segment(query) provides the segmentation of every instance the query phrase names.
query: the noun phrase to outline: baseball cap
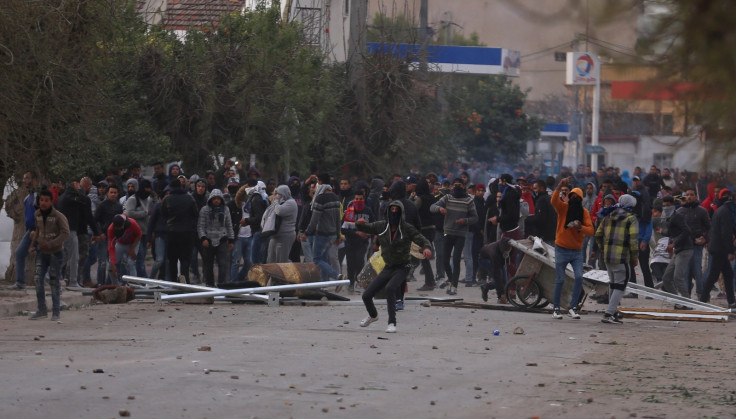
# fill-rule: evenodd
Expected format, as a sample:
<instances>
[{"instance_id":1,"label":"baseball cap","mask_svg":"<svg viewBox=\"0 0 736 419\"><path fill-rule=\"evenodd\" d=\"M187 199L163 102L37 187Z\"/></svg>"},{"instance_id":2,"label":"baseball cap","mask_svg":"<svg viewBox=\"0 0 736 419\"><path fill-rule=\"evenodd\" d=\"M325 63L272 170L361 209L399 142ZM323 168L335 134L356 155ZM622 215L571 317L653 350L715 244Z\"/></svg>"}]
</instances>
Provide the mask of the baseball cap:
<instances>
[{"instance_id":1,"label":"baseball cap","mask_svg":"<svg viewBox=\"0 0 736 419\"><path fill-rule=\"evenodd\" d=\"M632 180L639 181L641 180L639 176L634 176L632 179Z\"/></svg>"},{"instance_id":2,"label":"baseball cap","mask_svg":"<svg viewBox=\"0 0 736 419\"><path fill-rule=\"evenodd\" d=\"M410 175L405 178L405 182L408 184L417 184L418 181L416 177L412 175Z\"/></svg>"}]
</instances>

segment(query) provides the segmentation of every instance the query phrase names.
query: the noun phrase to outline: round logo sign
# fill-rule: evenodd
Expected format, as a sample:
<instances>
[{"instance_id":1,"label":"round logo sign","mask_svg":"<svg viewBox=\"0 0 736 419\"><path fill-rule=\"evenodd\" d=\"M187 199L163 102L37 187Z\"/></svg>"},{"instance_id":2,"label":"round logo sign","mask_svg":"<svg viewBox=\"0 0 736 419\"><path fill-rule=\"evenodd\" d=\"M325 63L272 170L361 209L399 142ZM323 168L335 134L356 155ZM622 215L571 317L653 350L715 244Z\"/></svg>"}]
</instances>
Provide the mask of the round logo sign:
<instances>
[{"instance_id":1,"label":"round logo sign","mask_svg":"<svg viewBox=\"0 0 736 419\"><path fill-rule=\"evenodd\" d=\"M576 64L576 69L579 76L583 77L589 75L593 69L594 65L593 59L589 55L585 54L578 57Z\"/></svg>"}]
</instances>

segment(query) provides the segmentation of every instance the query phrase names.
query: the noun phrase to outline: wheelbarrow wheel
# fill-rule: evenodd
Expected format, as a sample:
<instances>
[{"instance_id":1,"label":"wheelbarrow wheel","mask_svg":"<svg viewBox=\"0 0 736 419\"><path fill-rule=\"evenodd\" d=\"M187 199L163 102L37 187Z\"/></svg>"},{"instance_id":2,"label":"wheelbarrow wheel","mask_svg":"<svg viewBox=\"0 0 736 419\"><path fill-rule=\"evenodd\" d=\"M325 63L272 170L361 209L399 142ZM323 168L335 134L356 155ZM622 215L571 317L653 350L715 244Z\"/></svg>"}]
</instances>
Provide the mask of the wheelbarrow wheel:
<instances>
[{"instance_id":1,"label":"wheelbarrow wheel","mask_svg":"<svg viewBox=\"0 0 736 419\"><path fill-rule=\"evenodd\" d=\"M542 298L541 292L541 288L535 279L529 275L519 275L508 281L505 292L508 300L512 305L521 308L533 308L538 304Z\"/></svg>"},{"instance_id":2,"label":"wheelbarrow wheel","mask_svg":"<svg viewBox=\"0 0 736 419\"><path fill-rule=\"evenodd\" d=\"M550 304L549 300L543 297L541 297L538 303L533 306L533 308L543 308Z\"/></svg>"}]
</instances>

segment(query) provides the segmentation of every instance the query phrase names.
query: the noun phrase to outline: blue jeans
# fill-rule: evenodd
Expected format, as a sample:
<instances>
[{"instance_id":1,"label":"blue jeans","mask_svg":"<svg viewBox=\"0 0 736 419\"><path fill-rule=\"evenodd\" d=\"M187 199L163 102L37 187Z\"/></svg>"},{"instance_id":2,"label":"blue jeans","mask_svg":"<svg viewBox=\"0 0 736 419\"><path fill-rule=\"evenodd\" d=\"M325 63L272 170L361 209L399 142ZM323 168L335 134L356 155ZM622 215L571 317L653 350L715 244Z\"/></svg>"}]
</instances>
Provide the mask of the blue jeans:
<instances>
[{"instance_id":1,"label":"blue jeans","mask_svg":"<svg viewBox=\"0 0 736 419\"><path fill-rule=\"evenodd\" d=\"M158 275L161 268L166 266L164 264L166 260L166 239L165 235L157 234L154 239L155 253L155 258L153 266L151 272L151 278L156 279ZM170 282L170 277L167 271L165 280L169 280Z\"/></svg>"},{"instance_id":2,"label":"blue jeans","mask_svg":"<svg viewBox=\"0 0 736 419\"><path fill-rule=\"evenodd\" d=\"M27 230L20 242L15 252L16 266L16 282L18 285L25 286L26 284L26 276L25 267L26 259L29 253L31 243L30 236L31 231Z\"/></svg>"},{"instance_id":3,"label":"blue jeans","mask_svg":"<svg viewBox=\"0 0 736 419\"><path fill-rule=\"evenodd\" d=\"M319 267L322 281L326 281L331 277L336 279L339 274L329 263L329 251L335 240L335 236L314 236L313 258L313 262Z\"/></svg>"},{"instance_id":4,"label":"blue jeans","mask_svg":"<svg viewBox=\"0 0 736 419\"><path fill-rule=\"evenodd\" d=\"M252 264L252 244L253 236L249 237L236 237L232 253L231 267L230 282L241 282L245 279ZM240 269L238 262L241 257L243 258L243 267Z\"/></svg>"},{"instance_id":5,"label":"blue jeans","mask_svg":"<svg viewBox=\"0 0 736 419\"><path fill-rule=\"evenodd\" d=\"M553 304L555 308L559 308L560 304L562 289L566 279L566 275L565 271L568 264L572 265L575 279L571 299L570 308L574 308L577 306L579 297L582 290L583 272L583 254L580 249L574 250L561 247L557 245L555 247L555 255L556 277Z\"/></svg>"},{"instance_id":6,"label":"blue jeans","mask_svg":"<svg viewBox=\"0 0 736 419\"><path fill-rule=\"evenodd\" d=\"M703 257L703 246L695 245L693 250L693 254L689 265L689 271L687 279L688 286L690 291L692 291L692 283L691 279L694 279L695 283L696 293L698 295L702 294L703 284L702 259Z\"/></svg>"},{"instance_id":7,"label":"blue jeans","mask_svg":"<svg viewBox=\"0 0 736 419\"><path fill-rule=\"evenodd\" d=\"M117 261L116 265L118 272L118 278L113 278L113 284L118 284L121 280L124 273L133 276L137 276L136 265L135 261L129 257L128 252L133 244L127 244L115 243L116 261ZM127 270L125 270L123 265L127 266Z\"/></svg>"},{"instance_id":8,"label":"blue jeans","mask_svg":"<svg viewBox=\"0 0 736 419\"><path fill-rule=\"evenodd\" d=\"M36 283L36 292L38 308L39 313L47 313L47 307L45 297L45 283L44 279L48 271L50 279L49 282L51 290L52 304L53 313L58 313L60 310L60 301L61 289L60 282L61 270L64 258L63 250L53 254L38 252L36 256L36 270L34 276Z\"/></svg>"},{"instance_id":9,"label":"blue jeans","mask_svg":"<svg viewBox=\"0 0 736 419\"><path fill-rule=\"evenodd\" d=\"M470 282L474 280L474 266L472 254L473 236L473 232L467 232L465 239L465 243L463 249L463 254L465 269L465 282Z\"/></svg>"},{"instance_id":10,"label":"blue jeans","mask_svg":"<svg viewBox=\"0 0 736 419\"><path fill-rule=\"evenodd\" d=\"M301 241L302 252L304 256L304 263L308 263L313 262L313 252L314 240L314 236L307 236L306 241Z\"/></svg>"}]
</instances>

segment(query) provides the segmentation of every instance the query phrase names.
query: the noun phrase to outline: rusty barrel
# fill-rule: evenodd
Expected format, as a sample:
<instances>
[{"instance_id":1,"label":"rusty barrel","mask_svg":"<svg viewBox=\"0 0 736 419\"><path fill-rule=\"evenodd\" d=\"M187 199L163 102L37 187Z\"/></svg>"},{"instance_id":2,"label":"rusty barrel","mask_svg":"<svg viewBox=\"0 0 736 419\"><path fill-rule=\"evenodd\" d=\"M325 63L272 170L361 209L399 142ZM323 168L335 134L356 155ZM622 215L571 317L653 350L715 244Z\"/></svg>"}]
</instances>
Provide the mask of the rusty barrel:
<instances>
[{"instance_id":1,"label":"rusty barrel","mask_svg":"<svg viewBox=\"0 0 736 419\"><path fill-rule=\"evenodd\" d=\"M275 263L273 264L257 264L252 266L248 273L248 280L257 282L262 286L285 285L317 282L321 281L321 277L319 269L314 263ZM282 296L288 297L292 297L320 296L324 294L320 291L315 289L305 289L301 290L285 291L281 292Z\"/></svg>"}]
</instances>

